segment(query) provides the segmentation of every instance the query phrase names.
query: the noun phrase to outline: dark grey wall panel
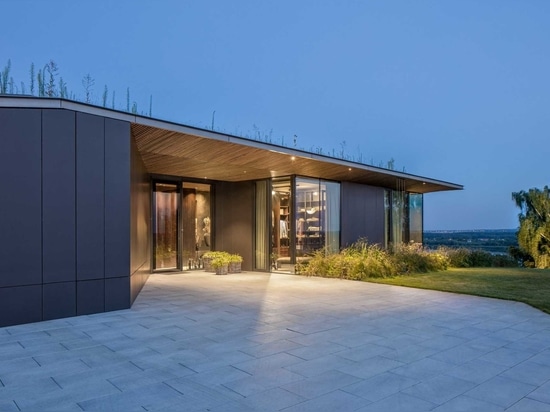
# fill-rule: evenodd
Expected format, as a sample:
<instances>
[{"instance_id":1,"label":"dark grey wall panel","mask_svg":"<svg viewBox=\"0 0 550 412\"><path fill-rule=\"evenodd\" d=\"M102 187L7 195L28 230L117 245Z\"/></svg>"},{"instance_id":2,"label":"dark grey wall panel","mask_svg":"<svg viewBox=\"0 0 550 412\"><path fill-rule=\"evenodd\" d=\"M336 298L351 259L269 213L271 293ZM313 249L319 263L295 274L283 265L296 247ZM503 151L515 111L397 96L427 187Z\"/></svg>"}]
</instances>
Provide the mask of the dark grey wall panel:
<instances>
[{"instance_id":1,"label":"dark grey wall panel","mask_svg":"<svg viewBox=\"0 0 550 412\"><path fill-rule=\"evenodd\" d=\"M115 277L130 276L130 164L130 126L128 122L109 119L105 119L105 277Z\"/></svg>"},{"instance_id":2,"label":"dark grey wall panel","mask_svg":"<svg viewBox=\"0 0 550 412\"><path fill-rule=\"evenodd\" d=\"M104 278L104 150L104 118L81 113L77 113L76 126L76 194L77 216L77 280Z\"/></svg>"},{"instance_id":3,"label":"dark grey wall panel","mask_svg":"<svg viewBox=\"0 0 550 412\"><path fill-rule=\"evenodd\" d=\"M77 315L82 315L103 312L105 311L105 279L97 280L81 281L77 282Z\"/></svg>"},{"instance_id":4,"label":"dark grey wall panel","mask_svg":"<svg viewBox=\"0 0 550 412\"><path fill-rule=\"evenodd\" d=\"M131 191L130 195L131 201L130 249L131 277L131 302L133 303L149 276L151 269L150 257L151 249L150 243L151 233L150 225L151 219L151 187L150 178L137 147L134 139L132 137L131 142Z\"/></svg>"},{"instance_id":5,"label":"dark grey wall panel","mask_svg":"<svg viewBox=\"0 0 550 412\"><path fill-rule=\"evenodd\" d=\"M117 278L109 278L105 279L105 311L109 311L127 309L130 307L130 276Z\"/></svg>"},{"instance_id":6,"label":"dark grey wall panel","mask_svg":"<svg viewBox=\"0 0 550 412\"><path fill-rule=\"evenodd\" d=\"M254 235L254 182L221 182L216 184L215 191L215 250L224 251L240 254L243 258L242 268L245 270L252 270L253 266L254 247L253 243Z\"/></svg>"},{"instance_id":7,"label":"dark grey wall panel","mask_svg":"<svg viewBox=\"0 0 550 412\"><path fill-rule=\"evenodd\" d=\"M33 286L12 287L0 288L0 326L6 326L34 322L42 320L42 285L35 285Z\"/></svg>"},{"instance_id":8,"label":"dark grey wall panel","mask_svg":"<svg viewBox=\"0 0 550 412\"><path fill-rule=\"evenodd\" d=\"M75 112L63 110L43 110L42 117L42 180L43 184L42 203L43 243L43 278L45 283L51 282L76 281L76 236L75 232L76 222L75 195Z\"/></svg>"},{"instance_id":9,"label":"dark grey wall panel","mask_svg":"<svg viewBox=\"0 0 550 412\"><path fill-rule=\"evenodd\" d=\"M0 114L0 176L2 176L2 185L1 190L3 194L0 207L0 287L7 286L37 284L42 283L42 250L41 207L41 110L29 109L1 109Z\"/></svg>"},{"instance_id":10,"label":"dark grey wall panel","mask_svg":"<svg viewBox=\"0 0 550 412\"><path fill-rule=\"evenodd\" d=\"M2 190L5 195L0 204L0 326L128 308L149 276L150 233L150 190L149 175L131 138L130 123L63 109L20 109L0 108L0 172L4 177Z\"/></svg>"},{"instance_id":11,"label":"dark grey wall panel","mask_svg":"<svg viewBox=\"0 0 550 412\"><path fill-rule=\"evenodd\" d=\"M356 241L360 238L366 238L369 243L376 243L383 246L385 237L384 230L384 189L382 188L347 182L342 182L341 188L342 192L341 246L345 247Z\"/></svg>"},{"instance_id":12,"label":"dark grey wall panel","mask_svg":"<svg viewBox=\"0 0 550 412\"><path fill-rule=\"evenodd\" d=\"M47 320L75 316L76 314L76 282L64 282L60 283L43 284L43 320Z\"/></svg>"}]
</instances>

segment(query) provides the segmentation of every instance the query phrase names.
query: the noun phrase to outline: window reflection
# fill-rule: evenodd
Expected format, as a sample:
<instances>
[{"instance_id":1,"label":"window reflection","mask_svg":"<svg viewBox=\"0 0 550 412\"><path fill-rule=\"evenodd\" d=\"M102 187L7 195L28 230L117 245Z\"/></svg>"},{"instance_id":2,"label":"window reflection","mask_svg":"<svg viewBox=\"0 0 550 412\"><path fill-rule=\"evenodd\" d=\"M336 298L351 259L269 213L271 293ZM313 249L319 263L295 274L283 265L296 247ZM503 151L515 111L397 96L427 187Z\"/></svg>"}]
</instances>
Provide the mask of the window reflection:
<instances>
[{"instance_id":1,"label":"window reflection","mask_svg":"<svg viewBox=\"0 0 550 412\"><path fill-rule=\"evenodd\" d=\"M413 241L417 243L423 243L423 195L411 193L409 196L409 235L410 233L409 241Z\"/></svg>"},{"instance_id":2,"label":"window reflection","mask_svg":"<svg viewBox=\"0 0 550 412\"><path fill-rule=\"evenodd\" d=\"M338 252L340 245L340 183L303 178L296 178L296 184L295 223L296 257L305 256L319 249L326 248L327 252Z\"/></svg>"},{"instance_id":3,"label":"window reflection","mask_svg":"<svg viewBox=\"0 0 550 412\"><path fill-rule=\"evenodd\" d=\"M173 184L159 183L155 183L154 190L155 209L154 236L155 255L154 257L155 269L175 269L178 265L178 238L177 234L178 220L178 201L179 191L177 185Z\"/></svg>"}]
</instances>

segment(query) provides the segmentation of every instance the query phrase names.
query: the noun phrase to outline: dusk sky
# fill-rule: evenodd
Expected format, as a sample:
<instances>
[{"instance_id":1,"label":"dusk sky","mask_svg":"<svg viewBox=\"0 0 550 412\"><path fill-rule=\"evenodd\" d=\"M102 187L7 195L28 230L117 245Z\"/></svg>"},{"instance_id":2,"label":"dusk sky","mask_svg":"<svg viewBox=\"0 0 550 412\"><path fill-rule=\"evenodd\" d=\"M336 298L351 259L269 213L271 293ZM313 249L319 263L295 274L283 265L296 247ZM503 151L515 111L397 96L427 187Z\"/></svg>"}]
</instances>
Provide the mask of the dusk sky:
<instances>
[{"instance_id":1,"label":"dusk sky","mask_svg":"<svg viewBox=\"0 0 550 412\"><path fill-rule=\"evenodd\" d=\"M464 190L425 195L425 229L511 229L518 226L516 207L511 199L511 192L550 185L550 0L426 1L323 1L212 1L206 0L110 1L0 0L2 19L0 27L0 70L11 59L13 77L18 88L23 81L28 93L30 64L34 62L38 70L53 58L70 90L83 99L82 78L88 73L94 78L93 99L99 105L105 84L109 89L109 106L115 90L116 108L126 108L126 87L142 112L149 113L149 96L153 95L153 117L210 128L214 110L216 130L238 135L271 134L274 142L290 144L296 134L297 146L307 150L322 147L325 152L345 150L350 156L359 153L374 166L394 158L396 170L464 185Z\"/></svg>"}]
</instances>

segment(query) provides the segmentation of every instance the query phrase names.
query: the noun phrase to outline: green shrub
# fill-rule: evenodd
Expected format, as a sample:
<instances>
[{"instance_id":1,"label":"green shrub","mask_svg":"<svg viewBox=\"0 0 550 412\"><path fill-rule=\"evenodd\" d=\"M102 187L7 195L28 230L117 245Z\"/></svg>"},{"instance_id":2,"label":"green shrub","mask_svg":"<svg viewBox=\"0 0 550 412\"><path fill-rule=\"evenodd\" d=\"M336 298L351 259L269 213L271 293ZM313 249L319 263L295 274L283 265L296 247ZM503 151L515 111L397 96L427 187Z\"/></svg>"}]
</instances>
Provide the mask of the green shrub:
<instances>
[{"instance_id":1,"label":"green shrub","mask_svg":"<svg viewBox=\"0 0 550 412\"><path fill-rule=\"evenodd\" d=\"M462 268L469 267L510 267L517 266L516 260L509 256L496 255L480 250L442 248L431 250L424 249L421 244L412 243L397 246L388 252L376 245L370 245L363 239L337 253L328 253L324 250L316 251L307 263L297 264L296 273L308 275L356 280L364 280L368 278L384 278L415 273L422 273L446 270L449 266Z\"/></svg>"},{"instance_id":2,"label":"green shrub","mask_svg":"<svg viewBox=\"0 0 550 412\"><path fill-rule=\"evenodd\" d=\"M450 266L458 268L479 267L517 267L518 265L517 261L512 256L506 255L493 255L490 253L482 250L476 249L459 248L455 249L442 247L435 252L446 255L449 261Z\"/></svg>"},{"instance_id":3,"label":"green shrub","mask_svg":"<svg viewBox=\"0 0 550 412\"><path fill-rule=\"evenodd\" d=\"M400 274L419 273L424 273L432 271L446 270L449 264L449 260L447 256L436 251L429 251L423 248L421 244L415 243L407 243L394 248L392 255L393 258Z\"/></svg>"}]
</instances>

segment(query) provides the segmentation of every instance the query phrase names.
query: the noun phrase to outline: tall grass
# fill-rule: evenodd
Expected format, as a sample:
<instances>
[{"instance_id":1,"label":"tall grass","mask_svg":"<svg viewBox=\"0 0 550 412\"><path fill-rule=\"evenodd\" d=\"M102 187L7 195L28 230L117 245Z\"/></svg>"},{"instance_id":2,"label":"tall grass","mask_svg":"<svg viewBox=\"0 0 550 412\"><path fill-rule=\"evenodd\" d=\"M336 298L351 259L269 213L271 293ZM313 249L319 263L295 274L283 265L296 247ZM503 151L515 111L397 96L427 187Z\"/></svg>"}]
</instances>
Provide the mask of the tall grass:
<instances>
[{"instance_id":1,"label":"tall grass","mask_svg":"<svg viewBox=\"0 0 550 412\"><path fill-rule=\"evenodd\" d=\"M363 280L369 278L384 278L391 277L406 273L421 272L432 270L444 270L447 266L447 260L443 255L426 252L416 245L406 245L398 247L392 252L388 252L377 245L369 244L365 240L361 240L335 254L328 253L324 250L316 251L309 261L298 265L297 270L300 274L356 280Z\"/></svg>"},{"instance_id":2,"label":"tall grass","mask_svg":"<svg viewBox=\"0 0 550 412\"><path fill-rule=\"evenodd\" d=\"M478 250L441 248L434 250L424 249L421 244L410 243L393 247L389 250L382 249L378 245L368 244L364 239L359 241L337 253L328 253L324 250L319 250L312 255L310 260L297 265L297 273L309 276L317 276L355 280L364 280L370 278L388 278L403 275L441 271L451 267L463 268L468 267L518 267L517 262L509 256L492 255L486 252Z\"/></svg>"}]
</instances>

